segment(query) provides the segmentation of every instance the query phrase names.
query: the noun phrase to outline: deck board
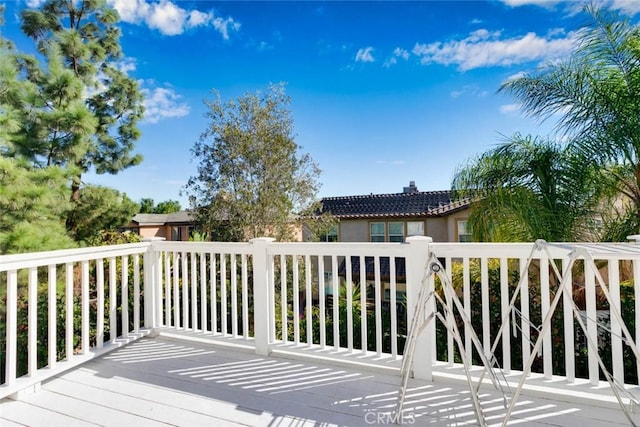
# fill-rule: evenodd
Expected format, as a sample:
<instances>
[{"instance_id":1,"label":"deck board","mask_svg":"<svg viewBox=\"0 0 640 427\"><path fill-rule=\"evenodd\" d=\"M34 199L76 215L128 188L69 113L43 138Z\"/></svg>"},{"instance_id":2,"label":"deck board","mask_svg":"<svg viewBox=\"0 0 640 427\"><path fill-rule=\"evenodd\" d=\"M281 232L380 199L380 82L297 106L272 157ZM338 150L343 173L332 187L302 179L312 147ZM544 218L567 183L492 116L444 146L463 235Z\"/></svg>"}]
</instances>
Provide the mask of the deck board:
<instances>
[{"instance_id":1,"label":"deck board","mask_svg":"<svg viewBox=\"0 0 640 427\"><path fill-rule=\"evenodd\" d=\"M0 403L0 425L57 426L83 425L134 426L177 425L192 426L265 426L292 427L321 426L364 426L384 424L390 418L378 419L378 414L390 414L395 408L398 392L399 377L395 375L307 361L258 356L246 351L160 337L143 339L82 365L43 384L40 391L23 396L19 402L6 400ZM426 382L412 379L406 401L407 425L460 426L477 424L468 389L463 384L442 381ZM621 410L521 395L509 425L529 426L610 427L629 425ZM489 425L500 425L505 413L501 394L492 389L482 388L480 399Z\"/></svg>"}]
</instances>

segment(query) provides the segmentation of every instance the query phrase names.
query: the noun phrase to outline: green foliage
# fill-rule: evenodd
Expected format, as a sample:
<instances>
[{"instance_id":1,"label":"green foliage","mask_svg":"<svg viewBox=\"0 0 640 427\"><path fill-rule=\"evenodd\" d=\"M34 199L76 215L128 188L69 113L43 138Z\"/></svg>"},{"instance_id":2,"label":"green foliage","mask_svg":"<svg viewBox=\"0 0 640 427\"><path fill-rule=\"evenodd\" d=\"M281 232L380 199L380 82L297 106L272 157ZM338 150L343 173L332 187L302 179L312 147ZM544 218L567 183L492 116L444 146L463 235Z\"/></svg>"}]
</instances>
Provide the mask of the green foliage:
<instances>
[{"instance_id":1,"label":"green foliage","mask_svg":"<svg viewBox=\"0 0 640 427\"><path fill-rule=\"evenodd\" d=\"M304 229L303 233L306 241L323 241L323 238L328 235L331 231L336 229L339 225L339 219L335 217L329 212L322 212L323 210L320 202L316 202L309 207L306 211L302 213Z\"/></svg>"},{"instance_id":2,"label":"green foliage","mask_svg":"<svg viewBox=\"0 0 640 427\"><path fill-rule=\"evenodd\" d=\"M165 214L177 212L181 211L181 206L179 201L173 200L166 200L168 201L159 202L155 208L154 207L153 213L161 214Z\"/></svg>"},{"instance_id":3,"label":"green foliage","mask_svg":"<svg viewBox=\"0 0 640 427\"><path fill-rule=\"evenodd\" d=\"M140 209L139 208L139 213L153 213L155 204L154 200L150 198L142 198L139 203Z\"/></svg>"},{"instance_id":4,"label":"green foliage","mask_svg":"<svg viewBox=\"0 0 640 427\"><path fill-rule=\"evenodd\" d=\"M122 232L110 230L102 230L96 235L88 239L87 242L88 246L96 246L115 245L141 242L141 238L138 234L130 232Z\"/></svg>"},{"instance_id":5,"label":"green foliage","mask_svg":"<svg viewBox=\"0 0 640 427\"><path fill-rule=\"evenodd\" d=\"M197 175L190 178L187 185L187 190L200 223L217 238L228 240L246 240L254 237L271 236L281 239L291 238L291 216L304 210L314 198L318 188L319 169L308 154L301 154L293 136L293 121L288 106L290 102L283 85L271 85L266 92L243 95L236 100L223 101L218 93L214 99L207 101L209 125L193 148L193 155L199 162Z\"/></svg>"},{"instance_id":6,"label":"green foliage","mask_svg":"<svg viewBox=\"0 0 640 427\"><path fill-rule=\"evenodd\" d=\"M564 147L552 142L529 136L524 137L516 134L508 141L470 161L455 172L452 187L459 195L474 198L469 224L475 241L533 241L540 238L549 241L564 241L593 240L598 238L598 230L593 223L604 201L612 197L610 181L604 176L600 167L584 157L571 146Z\"/></svg>"},{"instance_id":7,"label":"green foliage","mask_svg":"<svg viewBox=\"0 0 640 427\"><path fill-rule=\"evenodd\" d=\"M514 96L526 114L541 120L550 119L555 121L557 129L584 158L593 159L614 183L614 188L631 202L620 207L620 221L611 223L619 228L611 236L635 234L640 220L640 28L615 11L588 6L585 10L591 21L578 34L577 46L567 59L548 63L535 71L507 81L499 89ZM628 227L625 232L620 232L620 227Z\"/></svg>"},{"instance_id":8,"label":"green foliage","mask_svg":"<svg viewBox=\"0 0 640 427\"><path fill-rule=\"evenodd\" d=\"M0 252L14 252L64 248L74 245L68 234L81 242L99 231L125 225L136 210L129 199L115 191L96 187L81 188L81 175L87 171L115 173L140 161L141 157L130 154L139 135L137 124L143 114L142 97L135 80L118 71L118 62L121 56L117 13L102 0L47 0L39 10L31 9L22 11L22 28L37 44L38 56L26 55L16 51L10 42L0 38L0 146L1 176L0 201L2 220L0 227Z\"/></svg>"},{"instance_id":9,"label":"green foliage","mask_svg":"<svg viewBox=\"0 0 640 427\"><path fill-rule=\"evenodd\" d=\"M149 198L142 198L140 201L140 206L139 213L146 213L165 214L177 212L181 211L182 209L179 201L174 200L170 200L159 202L156 206L153 199Z\"/></svg>"},{"instance_id":10,"label":"green foliage","mask_svg":"<svg viewBox=\"0 0 640 427\"><path fill-rule=\"evenodd\" d=\"M76 241L86 241L104 230L113 230L127 224L138 210L138 205L130 199L125 194L110 188L98 186L84 186L80 191L79 198L70 216L72 220L73 227L70 231Z\"/></svg>"},{"instance_id":11,"label":"green foliage","mask_svg":"<svg viewBox=\"0 0 640 427\"><path fill-rule=\"evenodd\" d=\"M8 158L0 157L0 253L13 253L66 248L74 246L74 242L67 233L64 227L63 219L69 208L69 191L67 187L67 176L63 170L57 167L52 167L43 169L33 168L23 162Z\"/></svg>"}]
</instances>

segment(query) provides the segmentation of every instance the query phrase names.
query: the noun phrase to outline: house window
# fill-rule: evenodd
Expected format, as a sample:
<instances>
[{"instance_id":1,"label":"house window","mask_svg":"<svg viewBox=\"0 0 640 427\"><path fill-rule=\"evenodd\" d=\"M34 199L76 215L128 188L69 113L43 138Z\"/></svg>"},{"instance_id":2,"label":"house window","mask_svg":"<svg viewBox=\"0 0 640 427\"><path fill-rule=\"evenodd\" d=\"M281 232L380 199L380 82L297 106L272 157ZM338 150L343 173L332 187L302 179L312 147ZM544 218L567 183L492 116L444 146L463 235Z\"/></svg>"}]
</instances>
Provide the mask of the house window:
<instances>
[{"instance_id":1,"label":"house window","mask_svg":"<svg viewBox=\"0 0 640 427\"><path fill-rule=\"evenodd\" d=\"M472 242L472 236L471 231L466 220L462 221L458 221L457 224L458 242Z\"/></svg>"},{"instance_id":2,"label":"house window","mask_svg":"<svg viewBox=\"0 0 640 427\"><path fill-rule=\"evenodd\" d=\"M424 222L422 221L416 221L412 222L407 222L407 236L424 236Z\"/></svg>"},{"instance_id":3,"label":"house window","mask_svg":"<svg viewBox=\"0 0 640 427\"><path fill-rule=\"evenodd\" d=\"M385 242L385 222L375 222L370 224L370 242Z\"/></svg>"},{"instance_id":4,"label":"house window","mask_svg":"<svg viewBox=\"0 0 640 427\"><path fill-rule=\"evenodd\" d=\"M172 226L171 229L171 241L177 241L181 240L181 234L180 227L176 226Z\"/></svg>"},{"instance_id":5,"label":"house window","mask_svg":"<svg viewBox=\"0 0 640 427\"><path fill-rule=\"evenodd\" d=\"M321 234L320 239L320 241L325 242L337 242L338 240L338 225L334 226L326 232Z\"/></svg>"},{"instance_id":6,"label":"house window","mask_svg":"<svg viewBox=\"0 0 640 427\"><path fill-rule=\"evenodd\" d=\"M391 222L388 224L389 230L389 242L404 242L404 222Z\"/></svg>"}]
</instances>

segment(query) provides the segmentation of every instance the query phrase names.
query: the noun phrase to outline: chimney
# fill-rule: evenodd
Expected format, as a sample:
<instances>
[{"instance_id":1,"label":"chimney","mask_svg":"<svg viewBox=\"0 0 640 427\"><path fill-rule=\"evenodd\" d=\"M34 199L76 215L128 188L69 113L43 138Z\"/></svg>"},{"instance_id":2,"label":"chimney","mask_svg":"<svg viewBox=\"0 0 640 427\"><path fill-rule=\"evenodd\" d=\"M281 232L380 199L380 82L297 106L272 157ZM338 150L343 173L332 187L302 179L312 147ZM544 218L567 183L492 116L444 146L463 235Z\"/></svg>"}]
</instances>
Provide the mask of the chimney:
<instances>
[{"instance_id":1,"label":"chimney","mask_svg":"<svg viewBox=\"0 0 640 427\"><path fill-rule=\"evenodd\" d=\"M414 193L418 192L418 189L415 184L415 181L410 181L410 183L408 187L403 187L403 193Z\"/></svg>"}]
</instances>

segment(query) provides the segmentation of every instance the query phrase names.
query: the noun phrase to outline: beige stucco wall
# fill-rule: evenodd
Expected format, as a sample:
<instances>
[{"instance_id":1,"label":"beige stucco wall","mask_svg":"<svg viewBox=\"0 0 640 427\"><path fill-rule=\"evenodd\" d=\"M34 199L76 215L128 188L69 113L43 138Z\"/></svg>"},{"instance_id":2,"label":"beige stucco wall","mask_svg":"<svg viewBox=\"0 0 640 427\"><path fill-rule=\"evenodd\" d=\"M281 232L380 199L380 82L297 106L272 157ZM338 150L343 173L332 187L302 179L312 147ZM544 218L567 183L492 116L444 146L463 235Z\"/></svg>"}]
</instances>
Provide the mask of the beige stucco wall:
<instances>
[{"instance_id":1,"label":"beige stucco wall","mask_svg":"<svg viewBox=\"0 0 640 427\"><path fill-rule=\"evenodd\" d=\"M166 238L165 226L139 226L139 234L142 238L157 237L162 237Z\"/></svg>"},{"instance_id":2,"label":"beige stucco wall","mask_svg":"<svg viewBox=\"0 0 640 427\"><path fill-rule=\"evenodd\" d=\"M447 230L447 217L439 217L437 218L427 218L426 223L425 235L431 237L434 242L446 242L450 241L449 236Z\"/></svg>"},{"instance_id":3,"label":"beige stucco wall","mask_svg":"<svg viewBox=\"0 0 640 427\"><path fill-rule=\"evenodd\" d=\"M369 241L368 224L370 223L366 220L340 220L339 241L344 242L365 242Z\"/></svg>"}]
</instances>

